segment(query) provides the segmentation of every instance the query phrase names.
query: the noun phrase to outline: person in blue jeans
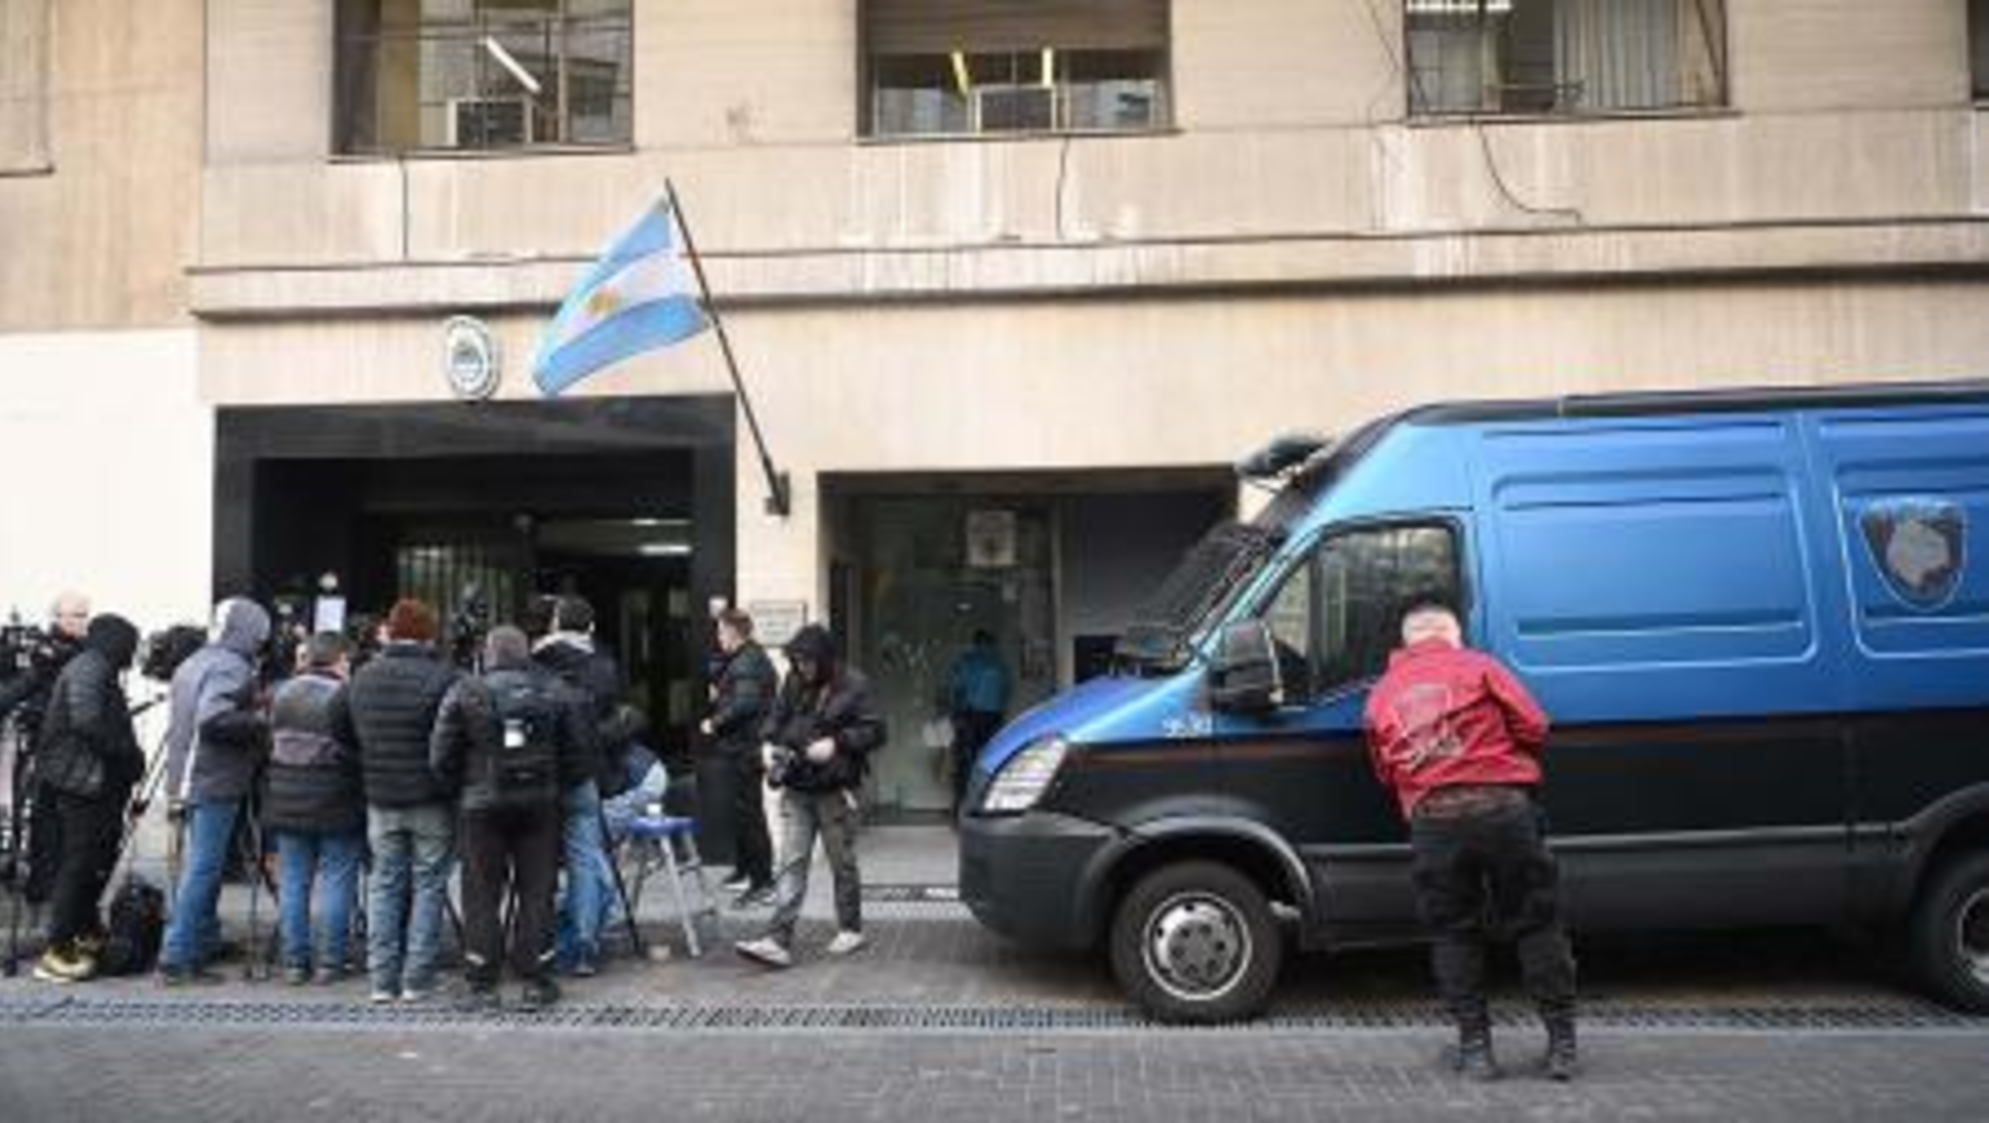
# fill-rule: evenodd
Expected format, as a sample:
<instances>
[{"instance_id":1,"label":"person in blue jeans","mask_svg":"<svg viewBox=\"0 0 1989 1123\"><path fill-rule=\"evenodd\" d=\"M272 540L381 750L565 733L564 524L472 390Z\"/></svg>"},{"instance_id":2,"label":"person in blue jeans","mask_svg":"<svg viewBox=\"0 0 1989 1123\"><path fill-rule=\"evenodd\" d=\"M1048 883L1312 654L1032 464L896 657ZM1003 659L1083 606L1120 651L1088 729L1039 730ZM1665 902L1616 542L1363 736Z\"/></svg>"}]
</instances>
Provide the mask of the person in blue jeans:
<instances>
[{"instance_id":1,"label":"person in blue jeans","mask_svg":"<svg viewBox=\"0 0 1989 1123\"><path fill-rule=\"evenodd\" d=\"M566 789L562 800L565 889L561 900L556 944L561 969L576 976L589 978L599 971L601 933L615 894L602 824L602 803L596 781L591 777Z\"/></svg>"},{"instance_id":2,"label":"person in blue jeans","mask_svg":"<svg viewBox=\"0 0 1989 1123\"><path fill-rule=\"evenodd\" d=\"M185 864L160 954L160 980L170 986L218 980L205 966L220 944L218 905L228 848L267 744L267 727L260 709L256 657L270 632L270 618L262 608L246 598L228 598L217 606L208 644L187 658L174 673L170 689L170 719L167 740L169 785L176 814L186 832Z\"/></svg>"},{"instance_id":3,"label":"person in blue jeans","mask_svg":"<svg viewBox=\"0 0 1989 1123\"><path fill-rule=\"evenodd\" d=\"M271 715L273 749L266 773L262 816L264 826L274 833L279 857L282 952L286 981L297 986L314 979L324 985L342 980L350 963L348 945L358 869L363 855L366 818L358 749L331 733L331 702L343 685L350 665L344 637L328 632L311 637L304 648L302 669L276 692ZM312 926L313 904L318 910L316 932Z\"/></svg>"},{"instance_id":4,"label":"person in blue jeans","mask_svg":"<svg viewBox=\"0 0 1989 1123\"><path fill-rule=\"evenodd\" d=\"M432 764L430 742L443 698L462 675L438 653L439 618L434 608L418 600L402 599L389 612L383 649L331 700L331 736L358 747L373 867L369 890L368 965L373 1003L424 1001L434 992L450 875L455 857L456 792Z\"/></svg>"}]
</instances>

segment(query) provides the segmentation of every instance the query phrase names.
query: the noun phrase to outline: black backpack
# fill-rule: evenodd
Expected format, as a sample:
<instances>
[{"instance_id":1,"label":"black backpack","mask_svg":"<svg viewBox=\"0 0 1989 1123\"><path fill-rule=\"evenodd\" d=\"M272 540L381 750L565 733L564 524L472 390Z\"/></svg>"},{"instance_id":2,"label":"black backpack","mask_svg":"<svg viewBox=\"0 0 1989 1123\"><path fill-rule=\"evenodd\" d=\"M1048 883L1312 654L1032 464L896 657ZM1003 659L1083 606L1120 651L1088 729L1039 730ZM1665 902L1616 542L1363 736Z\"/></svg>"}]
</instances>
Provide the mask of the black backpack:
<instances>
[{"instance_id":1,"label":"black backpack","mask_svg":"<svg viewBox=\"0 0 1989 1123\"><path fill-rule=\"evenodd\" d=\"M499 743L495 754L486 764L487 771L483 779L492 806L520 806L556 801L560 794L557 743L560 699L552 680L528 673L509 671L492 674L487 680L499 725Z\"/></svg>"},{"instance_id":2,"label":"black backpack","mask_svg":"<svg viewBox=\"0 0 1989 1123\"><path fill-rule=\"evenodd\" d=\"M130 874L113 896L108 909L106 942L98 961L98 973L108 976L142 975L152 970L160 952L166 921L166 899L162 890L136 874Z\"/></svg>"}]
</instances>

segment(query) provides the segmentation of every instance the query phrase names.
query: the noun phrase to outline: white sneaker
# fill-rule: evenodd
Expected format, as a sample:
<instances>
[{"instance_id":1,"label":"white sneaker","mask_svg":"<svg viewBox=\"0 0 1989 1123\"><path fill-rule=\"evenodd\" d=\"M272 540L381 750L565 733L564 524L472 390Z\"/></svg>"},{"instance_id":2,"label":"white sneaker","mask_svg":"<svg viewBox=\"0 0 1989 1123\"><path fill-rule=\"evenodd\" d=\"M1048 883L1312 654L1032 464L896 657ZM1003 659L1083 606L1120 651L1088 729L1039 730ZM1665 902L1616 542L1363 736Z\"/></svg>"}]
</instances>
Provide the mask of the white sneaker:
<instances>
[{"instance_id":1,"label":"white sneaker","mask_svg":"<svg viewBox=\"0 0 1989 1123\"><path fill-rule=\"evenodd\" d=\"M825 950L829 956L845 956L855 953L867 945L867 938L860 930L840 930L827 946Z\"/></svg>"},{"instance_id":2,"label":"white sneaker","mask_svg":"<svg viewBox=\"0 0 1989 1123\"><path fill-rule=\"evenodd\" d=\"M788 949L771 937L763 937L756 940L738 942L734 944L736 953L745 958L771 968L784 969L792 965L792 958Z\"/></svg>"}]
</instances>

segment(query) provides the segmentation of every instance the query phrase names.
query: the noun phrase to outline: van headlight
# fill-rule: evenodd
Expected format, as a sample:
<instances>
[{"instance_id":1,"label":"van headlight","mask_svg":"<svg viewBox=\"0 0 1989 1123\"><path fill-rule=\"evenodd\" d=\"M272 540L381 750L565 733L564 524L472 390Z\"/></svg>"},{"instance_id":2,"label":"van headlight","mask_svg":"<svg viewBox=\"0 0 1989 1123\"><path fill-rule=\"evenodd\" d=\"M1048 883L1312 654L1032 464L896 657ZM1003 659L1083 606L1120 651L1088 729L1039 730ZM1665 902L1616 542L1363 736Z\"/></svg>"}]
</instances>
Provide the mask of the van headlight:
<instances>
[{"instance_id":1,"label":"van headlight","mask_svg":"<svg viewBox=\"0 0 1989 1123\"><path fill-rule=\"evenodd\" d=\"M990 782L982 797L980 811L990 814L1012 814L1027 811L1037 804L1056 776L1068 752L1068 743L1059 736L1051 736L1032 743L1009 759Z\"/></svg>"}]
</instances>

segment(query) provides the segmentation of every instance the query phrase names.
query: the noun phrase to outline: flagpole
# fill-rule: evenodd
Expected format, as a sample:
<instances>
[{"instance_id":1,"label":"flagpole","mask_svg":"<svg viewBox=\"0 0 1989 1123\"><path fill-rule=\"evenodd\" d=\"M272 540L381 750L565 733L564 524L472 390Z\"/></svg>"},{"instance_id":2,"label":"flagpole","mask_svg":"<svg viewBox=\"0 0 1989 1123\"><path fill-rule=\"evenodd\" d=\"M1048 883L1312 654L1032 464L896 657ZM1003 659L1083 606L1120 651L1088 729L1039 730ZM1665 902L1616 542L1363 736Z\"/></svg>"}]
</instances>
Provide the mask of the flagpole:
<instances>
[{"instance_id":1,"label":"flagpole","mask_svg":"<svg viewBox=\"0 0 1989 1123\"><path fill-rule=\"evenodd\" d=\"M744 413L766 480L768 495L765 505L766 513L785 518L790 512L789 480L786 474L777 471L770 455L749 395L741 378L736 358L722 319L716 307L683 209L679 201L672 181L666 178L665 183L667 197L684 241L685 250L701 292L704 306L716 333L731 381Z\"/></svg>"}]
</instances>

